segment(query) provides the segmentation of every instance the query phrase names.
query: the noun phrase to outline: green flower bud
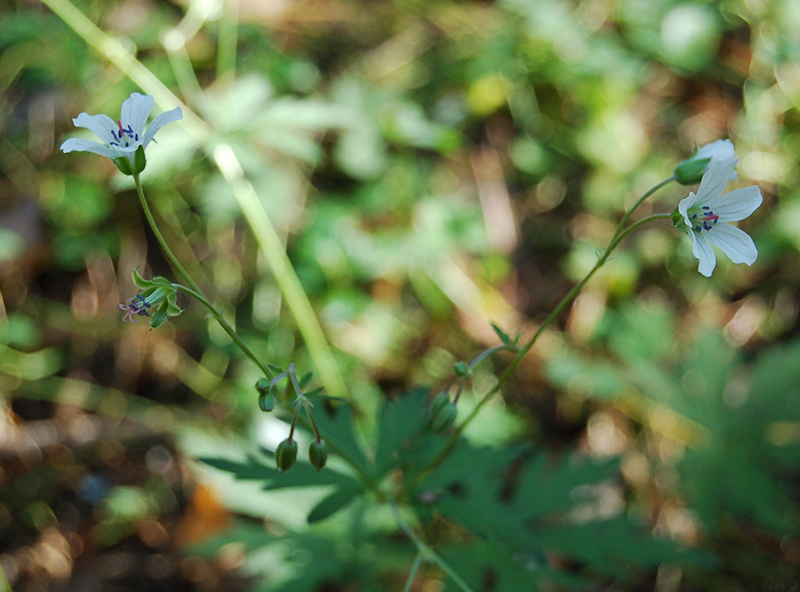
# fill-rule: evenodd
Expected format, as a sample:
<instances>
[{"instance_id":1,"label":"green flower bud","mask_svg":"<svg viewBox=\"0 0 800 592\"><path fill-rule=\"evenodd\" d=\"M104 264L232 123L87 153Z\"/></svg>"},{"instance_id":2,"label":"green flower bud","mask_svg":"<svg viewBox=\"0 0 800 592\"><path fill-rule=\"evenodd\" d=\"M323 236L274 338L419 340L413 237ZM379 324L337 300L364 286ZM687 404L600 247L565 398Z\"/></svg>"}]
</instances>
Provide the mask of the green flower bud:
<instances>
[{"instance_id":1,"label":"green flower bud","mask_svg":"<svg viewBox=\"0 0 800 592\"><path fill-rule=\"evenodd\" d=\"M466 363L462 361L460 361L455 364L454 371L456 376L463 377L468 376L470 371Z\"/></svg>"},{"instance_id":2,"label":"green flower bud","mask_svg":"<svg viewBox=\"0 0 800 592\"><path fill-rule=\"evenodd\" d=\"M309 459L312 465L319 471L323 468L327 461L328 453L327 446L323 440L318 441L313 440L309 448Z\"/></svg>"},{"instance_id":3,"label":"green flower bud","mask_svg":"<svg viewBox=\"0 0 800 592\"><path fill-rule=\"evenodd\" d=\"M259 407L262 411L267 413L272 411L276 404L276 397L274 393L268 390L259 393L258 402Z\"/></svg>"},{"instance_id":4,"label":"green flower bud","mask_svg":"<svg viewBox=\"0 0 800 592\"><path fill-rule=\"evenodd\" d=\"M697 149L694 155L678 164L675 168L673 172L678 182L683 185L692 185L700 182L704 174L707 170L712 158L697 158Z\"/></svg>"},{"instance_id":5,"label":"green flower bud","mask_svg":"<svg viewBox=\"0 0 800 592\"><path fill-rule=\"evenodd\" d=\"M432 421L431 426L434 433L439 433L449 428L454 422L457 416L457 409L456 405L452 403L448 403L440 408L434 416L432 416Z\"/></svg>"},{"instance_id":6,"label":"green flower bud","mask_svg":"<svg viewBox=\"0 0 800 592\"><path fill-rule=\"evenodd\" d=\"M255 388L260 394L268 392L270 389L270 380L266 378L262 377L255 384Z\"/></svg>"},{"instance_id":7,"label":"green flower bud","mask_svg":"<svg viewBox=\"0 0 800 592\"><path fill-rule=\"evenodd\" d=\"M437 415L441 408L449 404L450 402L450 398L447 392L441 391L434 397L430 405L429 412L431 419L432 419Z\"/></svg>"},{"instance_id":8,"label":"green flower bud","mask_svg":"<svg viewBox=\"0 0 800 592\"><path fill-rule=\"evenodd\" d=\"M276 449L275 456L278 471L283 472L288 471L294 464L296 460L298 448L297 442L290 438L288 438L281 442Z\"/></svg>"}]
</instances>

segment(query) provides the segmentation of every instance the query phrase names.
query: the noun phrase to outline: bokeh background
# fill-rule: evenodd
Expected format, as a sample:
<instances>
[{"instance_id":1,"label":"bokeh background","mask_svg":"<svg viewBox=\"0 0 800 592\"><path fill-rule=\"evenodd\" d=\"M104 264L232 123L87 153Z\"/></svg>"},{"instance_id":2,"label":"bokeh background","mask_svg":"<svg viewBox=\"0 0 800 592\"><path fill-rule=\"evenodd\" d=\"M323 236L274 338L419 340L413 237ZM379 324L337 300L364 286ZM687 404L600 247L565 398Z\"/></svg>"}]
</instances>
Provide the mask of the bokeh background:
<instances>
[{"instance_id":1,"label":"bokeh background","mask_svg":"<svg viewBox=\"0 0 800 592\"><path fill-rule=\"evenodd\" d=\"M760 259L750 268L721 259L711 280L698 275L689 240L660 221L631 234L466 433L476 446L527 442L556 455L567 450L620 463L617 477L594 484L593 514L633 516L647 533L696 551L691 562L656 556L632 573L618 557L599 557L620 573L597 570L596 590L791 590L800 586L798 519L800 424L798 109L800 98L800 4L792 0L665 1L639 0L368 0L164 0L80 1L73 5L139 61L208 125L201 140L188 119L163 129L149 151L144 187L168 243L264 360L314 370L315 360L230 186L211 160L208 147L223 142L234 151L282 242L323 328L363 434L374 434L376 409L416 386L435 389L448 382L455 364L498 342L490 323L526 337L593 265L624 211L700 144L731 137L740 160L738 186L759 184L765 203L742 226L755 238ZM154 93L134 67L104 56L57 1L5 0L0 9L0 565L13 590L401 590L414 552L387 515L372 516L358 533L353 519L308 526L304 517L320 494L314 490L262 491L257 483L236 481L191 459L213 451L236 452L255 443L269 448L284 436L256 407L256 370L196 303L181 300L185 313L156 331L122 323L119 305L135 293L130 271L173 277L143 217L133 188L106 158L58 151L79 112L116 114L131 91ZM469 564L471 535L443 519L428 524L431 536ZM636 214L671 212L690 189L671 184L647 201ZM462 404L467 410L509 359L501 356L478 370ZM422 570L412 590L455 589L439 571ZM484 576L475 590L527 589ZM606 546L615 534L600 530L585 539L586 549ZM556 555L550 559L569 573L585 569ZM159 96L156 112L174 107Z\"/></svg>"}]
</instances>

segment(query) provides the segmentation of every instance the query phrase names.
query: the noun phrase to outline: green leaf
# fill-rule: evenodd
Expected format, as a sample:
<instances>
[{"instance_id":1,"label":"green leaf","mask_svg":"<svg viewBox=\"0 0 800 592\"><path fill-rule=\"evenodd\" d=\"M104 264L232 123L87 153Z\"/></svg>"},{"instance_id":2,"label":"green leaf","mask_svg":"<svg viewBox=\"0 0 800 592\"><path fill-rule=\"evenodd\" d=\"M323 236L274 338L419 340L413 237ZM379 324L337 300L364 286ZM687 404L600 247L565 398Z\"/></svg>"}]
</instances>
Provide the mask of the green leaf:
<instances>
[{"instance_id":1,"label":"green leaf","mask_svg":"<svg viewBox=\"0 0 800 592\"><path fill-rule=\"evenodd\" d=\"M376 471L379 476L401 464L407 451L411 449L427 426L427 390L421 388L412 390L395 400L387 400L380 413L375 456Z\"/></svg>"},{"instance_id":2,"label":"green leaf","mask_svg":"<svg viewBox=\"0 0 800 592\"><path fill-rule=\"evenodd\" d=\"M501 330L498 326L493 323L492 322L491 326L503 344L511 346L515 344L505 332Z\"/></svg>"},{"instance_id":3,"label":"green leaf","mask_svg":"<svg viewBox=\"0 0 800 592\"><path fill-rule=\"evenodd\" d=\"M653 537L647 530L636 525L626 518L621 517L605 520L596 520L578 523L562 523L558 527L537 532L537 538L540 544L552 553L563 555L588 566L597 572L625 580L638 570L654 569L665 562L684 564L711 564L711 558L705 553L681 550L672 540Z\"/></svg>"},{"instance_id":4,"label":"green leaf","mask_svg":"<svg viewBox=\"0 0 800 592\"><path fill-rule=\"evenodd\" d=\"M558 590L557 584L570 585L575 589L591 590L591 580L577 575L572 575L565 571L560 572L548 567L546 556L533 550L511 556L504 547L490 540L476 540L476 541L444 549L441 555L456 572L474 591L511 592L549 590ZM461 588L448 578L446 584L445 591L450 592L462 591Z\"/></svg>"},{"instance_id":5,"label":"green leaf","mask_svg":"<svg viewBox=\"0 0 800 592\"><path fill-rule=\"evenodd\" d=\"M354 487L344 487L337 490L317 504L311 511L307 518L309 525L325 519L348 505L364 492L364 487L360 484Z\"/></svg>"},{"instance_id":6,"label":"green leaf","mask_svg":"<svg viewBox=\"0 0 800 592\"><path fill-rule=\"evenodd\" d=\"M359 482L348 476L328 468L323 471L319 472L309 464L299 463L294 466L291 471L280 473L274 467L274 462L270 461L270 465L265 464L259 459L249 454L246 462L214 457L200 457L196 460L222 471L230 473L238 480L250 480L263 481L263 490L268 490L325 485L336 485L342 487L353 487L359 485Z\"/></svg>"},{"instance_id":7,"label":"green leaf","mask_svg":"<svg viewBox=\"0 0 800 592\"><path fill-rule=\"evenodd\" d=\"M515 496L522 517L526 519L539 519L568 512L575 506L574 490L580 486L596 484L618 475L618 459L599 461L579 457L574 454L565 454L558 458L539 452L524 469Z\"/></svg>"},{"instance_id":8,"label":"green leaf","mask_svg":"<svg viewBox=\"0 0 800 592\"><path fill-rule=\"evenodd\" d=\"M332 455L338 454L345 455L349 461L366 474L372 474L373 470L365 454L361 445L356 438L356 430L352 420L352 413L350 407L346 404L340 404L336 406L324 404L328 398L317 395L309 397L314 405L314 418L322 436L330 444ZM336 448L332 447L335 442Z\"/></svg>"}]
</instances>

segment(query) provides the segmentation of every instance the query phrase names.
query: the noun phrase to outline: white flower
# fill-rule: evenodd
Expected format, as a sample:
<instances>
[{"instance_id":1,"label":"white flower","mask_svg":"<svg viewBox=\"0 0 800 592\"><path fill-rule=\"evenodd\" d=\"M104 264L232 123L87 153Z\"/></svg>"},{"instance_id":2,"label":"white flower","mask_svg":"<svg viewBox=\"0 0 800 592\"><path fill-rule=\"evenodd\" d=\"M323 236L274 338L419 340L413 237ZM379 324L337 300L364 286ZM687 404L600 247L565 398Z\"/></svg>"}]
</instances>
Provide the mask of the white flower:
<instances>
[{"instance_id":1,"label":"white flower","mask_svg":"<svg viewBox=\"0 0 800 592\"><path fill-rule=\"evenodd\" d=\"M673 216L676 228L687 231L692 239L693 254L699 259L699 272L705 276L710 277L716 265L716 257L712 245L719 247L734 263L745 263L750 266L757 258L758 252L753 241L747 233L727 223L742 220L754 212L762 204L762 197L759 189L756 185L722 194L730 179L730 165L725 162L712 162L708 170L703 177L697 194L690 192L688 197L682 200Z\"/></svg>"},{"instance_id":2,"label":"white flower","mask_svg":"<svg viewBox=\"0 0 800 592\"><path fill-rule=\"evenodd\" d=\"M89 115L84 112L72 120L75 126L89 129L99 137L102 143L76 138L70 138L61 145L61 150L65 153L76 151L87 151L111 158L124 173L131 174L126 168L140 172L144 167L143 151L151 141L158 130L166 124L183 118L180 106L163 113L153 119L145 132L145 125L154 105L154 98L149 95L144 95L134 92L123 102L120 117L116 122L106 115ZM139 147L143 148L140 166L136 166L136 154Z\"/></svg>"},{"instance_id":3,"label":"white flower","mask_svg":"<svg viewBox=\"0 0 800 592\"><path fill-rule=\"evenodd\" d=\"M684 185L689 185L699 182L712 163L723 165L727 169L730 180L738 180L738 175L735 169L739 159L735 156L734 146L730 140L725 139L713 142L695 150L695 152L690 158L683 161L673 170L678 182Z\"/></svg>"}]
</instances>

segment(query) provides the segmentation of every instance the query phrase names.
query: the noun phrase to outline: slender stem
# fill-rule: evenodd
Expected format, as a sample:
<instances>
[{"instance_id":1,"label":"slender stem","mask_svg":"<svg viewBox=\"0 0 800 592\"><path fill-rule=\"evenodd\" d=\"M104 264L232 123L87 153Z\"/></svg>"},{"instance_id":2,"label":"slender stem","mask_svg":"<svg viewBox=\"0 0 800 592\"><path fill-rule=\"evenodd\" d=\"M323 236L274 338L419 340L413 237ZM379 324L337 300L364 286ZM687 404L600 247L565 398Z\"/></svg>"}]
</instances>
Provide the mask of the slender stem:
<instances>
[{"instance_id":1,"label":"slender stem","mask_svg":"<svg viewBox=\"0 0 800 592\"><path fill-rule=\"evenodd\" d=\"M175 269L184 280L192 289L195 293L200 293L200 289L172 252L166 241L157 226L144 194L140 180L139 175L135 174L134 180L140 203L142 207L149 225L157 239L163 251Z\"/></svg>"},{"instance_id":2,"label":"slender stem","mask_svg":"<svg viewBox=\"0 0 800 592\"><path fill-rule=\"evenodd\" d=\"M303 288L281 241L252 185L245 176L242 167L230 146L222 144L213 149L212 154L214 161L232 190L270 267L280 289L304 339L321 381L330 395L350 400L346 385L342 377L315 312Z\"/></svg>"},{"instance_id":3,"label":"slender stem","mask_svg":"<svg viewBox=\"0 0 800 592\"><path fill-rule=\"evenodd\" d=\"M218 81L225 80L232 80L235 76L235 72L238 37L238 22L239 0L225 0L222 4L222 17L219 23L219 40L217 60L217 77Z\"/></svg>"},{"instance_id":4,"label":"slender stem","mask_svg":"<svg viewBox=\"0 0 800 592\"><path fill-rule=\"evenodd\" d=\"M667 213L656 214L644 218L623 229L624 224L629 220L635 209L639 207L643 201L657 190L675 179L674 175L650 189L627 211L617 228L608 246L595 265L581 281L573 287L546 318L526 344L519 350L516 356L503 372L496 383L483 397L459 426L455 429L446 443L433 460L410 481L404 485L398 494L398 499L402 499L403 495L414 488L419 481L445 459L455 446L464 430L478 414L480 410L495 394L499 392L502 386L542 334L580 292L598 269L604 265L608 258L621 241L634 230L647 223L652 221L671 218L671 214Z\"/></svg>"},{"instance_id":5,"label":"slender stem","mask_svg":"<svg viewBox=\"0 0 800 592\"><path fill-rule=\"evenodd\" d=\"M412 586L415 579L417 573L421 565L424 556L421 550L418 550L406 581L406 583L403 589L403 592L410 592Z\"/></svg>"},{"instance_id":6,"label":"slender stem","mask_svg":"<svg viewBox=\"0 0 800 592\"><path fill-rule=\"evenodd\" d=\"M447 562L443 559L415 533L403 519L395 502L389 502L398 525L416 546L418 550L418 554L422 554L425 558L431 561L440 567L456 584L460 588L465 592L473 592L472 588L453 570Z\"/></svg>"},{"instance_id":7,"label":"slender stem","mask_svg":"<svg viewBox=\"0 0 800 592\"><path fill-rule=\"evenodd\" d=\"M134 178L139 199L149 225L167 258L182 278L189 284L190 288L175 284L176 288L192 296L203 304L240 349L244 353L252 360L267 377L271 377L272 373L267 366L260 361L220 313L202 294L201 290L181 264L170 248L160 231L156 223L144 194L138 173Z\"/></svg>"},{"instance_id":8,"label":"slender stem","mask_svg":"<svg viewBox=\"0 0 800 592\"><path fill-rule=\"evenodd\" d=\"M180 105L182 110L184 127L194 137L216 164L231 188L271 268L308 347L309 353L319 374L320 380L331 395L349 400L347 389L321 327L280 240L254 189L244 176L240 162L229 145L223 142L211 144L209 140L215 135L212 128L177 97L118 40L102 31L68 0L42 0L48 7L95 50L154 98L161 107Z\"/></svg>"},{"instance_id":9,"label":"slender stem","mask_svg":"<svg viewBox=\"0 0 800 592\"><path fill-rule=\"evenodd\" d=\"M483 360L496 352L506 349L516 351L516 348L505 344L493 347L483 351L470 362L468 366L466 375L462 376L455 396L453 401L454 405L459 399L467 379L470 374L472 369Z\"/></svg>"},{"instance_id":10,"label":"slender stem","mask_svg":"<svg viewBox=\"0 0 800 592\"><path fill-rule=\"evenodd\" d=\"M207 308L223 329L246 356L257 365L267 378L272 378L273 373L268 366L261 362L236 332L224 318L220 312L199 292L178 284L172 284L179 290L191 296L203 304Z\"/></svg>"},{"instance_id":11,"label":"slender stem","mask_svg":"<svg viewBox=\"0 0 800 592\"><path fill-rule=\"evenodd\" d=\"M674 175L657 184L641 196L637 201L626 213L620 221L615 231L614 238L616 238L621 232L636 209L649 197L662 187L677 179Z\"/></svg>"}]
</instances>

